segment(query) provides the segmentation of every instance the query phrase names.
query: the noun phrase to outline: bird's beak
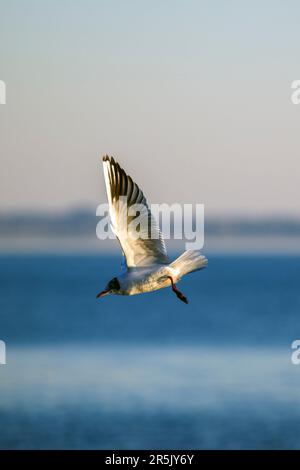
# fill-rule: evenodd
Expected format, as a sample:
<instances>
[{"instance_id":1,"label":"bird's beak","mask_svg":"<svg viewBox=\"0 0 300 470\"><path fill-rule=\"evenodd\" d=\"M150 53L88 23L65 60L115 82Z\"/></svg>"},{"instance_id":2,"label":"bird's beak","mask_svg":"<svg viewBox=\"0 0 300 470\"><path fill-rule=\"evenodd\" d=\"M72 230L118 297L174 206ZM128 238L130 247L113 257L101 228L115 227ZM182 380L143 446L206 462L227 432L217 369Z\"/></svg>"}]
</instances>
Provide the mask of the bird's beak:
<instances>
[{"instance_id":1,"label":"bird's beak","mask_svg":"<svg viewBox=\"0 0 300 470\"><path fill-rule=\"evenodd\" d=\"M110 293L110 291L111 290L107 289L102 291L96 296L96 298L100 298L105 296L106 295Z\"/></svg>"}]
</instances>

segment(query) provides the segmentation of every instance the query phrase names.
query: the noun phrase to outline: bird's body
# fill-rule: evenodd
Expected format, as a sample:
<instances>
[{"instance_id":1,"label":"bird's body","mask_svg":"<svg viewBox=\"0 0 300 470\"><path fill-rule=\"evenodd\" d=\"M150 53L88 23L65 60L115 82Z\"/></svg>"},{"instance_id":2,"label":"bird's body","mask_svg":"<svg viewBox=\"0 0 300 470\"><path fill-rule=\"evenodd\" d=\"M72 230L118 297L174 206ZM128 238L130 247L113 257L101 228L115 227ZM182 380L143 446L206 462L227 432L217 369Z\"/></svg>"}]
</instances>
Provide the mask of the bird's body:
<instances>
[{"instance_id":1,"label":"bird's body","mask_svg":"<svg viewBox=\"0 0 300 470\"><path fill-rule=\"evenodd\" d=\"M170 281L169 277L171 276L175 283L179 280L177 271L168 265L153 265L155 266L144 268L133 268L124 273L121 273L117 278L120 284L120 289L116 290L115 294L124 295L133 295L153 291L170 286Z\"/></svg>"},{"instance_id":2,"label":"bird's body","mask_svg":"<svg viewBox=\"0 0 300 470\"><path fill-rule=\"evenodd\" d=\"M179 299L188 304L185 296L177 289L176 284L185 274L202 269L207 265L207 259L198 251L188 250L173 262L169 262L163 238L147 204L146 198L138 186L112 157L104 156L103 160L104 174L109 205L109 209L112 229L119 241L124 255L123 272L109 282L104 290L99 293L97 297L102 297L108 293L120 295L134 295L153 291L170 286ZM139 213L139 224L138 236L135 224L137 218L135 212Z\"/></svg>"}]
</instances>

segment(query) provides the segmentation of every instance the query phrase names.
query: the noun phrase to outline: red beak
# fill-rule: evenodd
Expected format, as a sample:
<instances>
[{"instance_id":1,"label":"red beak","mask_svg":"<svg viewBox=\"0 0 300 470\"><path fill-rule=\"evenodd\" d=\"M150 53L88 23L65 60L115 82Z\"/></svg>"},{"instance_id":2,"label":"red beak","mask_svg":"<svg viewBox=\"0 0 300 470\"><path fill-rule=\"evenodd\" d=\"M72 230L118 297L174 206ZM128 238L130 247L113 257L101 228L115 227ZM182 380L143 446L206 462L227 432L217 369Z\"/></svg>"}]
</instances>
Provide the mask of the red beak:
<instances>
[{"instance_id":1,"label":"red beak","mask_svg":"<svg viewBox=\"0 0 300 470\"><path fill-rule=\"evenodd\" d=\"M105 296L105 295L109 294L110 290L108 289L101 291L96 297L96 298L100 298Z\"/></svg>"}]
</instances>

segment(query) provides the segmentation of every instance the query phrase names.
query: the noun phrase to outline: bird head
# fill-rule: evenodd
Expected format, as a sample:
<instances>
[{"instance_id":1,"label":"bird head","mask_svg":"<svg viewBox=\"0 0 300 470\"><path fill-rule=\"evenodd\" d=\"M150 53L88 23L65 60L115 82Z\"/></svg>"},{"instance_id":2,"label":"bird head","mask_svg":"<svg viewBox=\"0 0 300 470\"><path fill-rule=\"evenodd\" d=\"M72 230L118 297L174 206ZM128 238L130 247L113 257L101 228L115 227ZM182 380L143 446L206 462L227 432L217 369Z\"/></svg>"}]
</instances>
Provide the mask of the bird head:
<instances>
[{"instance_id":1,"label":"bird head","mask_svg":"<svg viewBox=\"0 0 300 470\"><path fill-rule=\"evenodd\" d=\"M120 289L120 284L119 280L115 277L113 279L109 281L105 289L99 293L96 297L96 298L100 298L103 297L108 294L113 294L117 293Z\"/></svg>"}]
</instances>

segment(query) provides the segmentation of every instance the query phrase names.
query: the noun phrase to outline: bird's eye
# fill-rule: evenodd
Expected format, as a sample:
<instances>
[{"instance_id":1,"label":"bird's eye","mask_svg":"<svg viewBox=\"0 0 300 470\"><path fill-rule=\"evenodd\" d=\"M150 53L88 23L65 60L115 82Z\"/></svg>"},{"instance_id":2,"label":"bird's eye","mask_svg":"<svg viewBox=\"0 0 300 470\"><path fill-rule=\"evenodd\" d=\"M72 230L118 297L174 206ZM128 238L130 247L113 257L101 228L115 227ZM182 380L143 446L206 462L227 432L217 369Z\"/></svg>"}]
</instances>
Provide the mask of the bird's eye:
<instances>
[{"instance_id":1,"label":"bird's eye","mask_svg":"<svg viewBox=\"0 0 300 470\"><path fill-rule=\"evenodd\" d=\"M114 290L118 290L120 289L120 285L118 280L117 278L113 278L109 283L109 288Z\"/></svg>"}]
</instances>

